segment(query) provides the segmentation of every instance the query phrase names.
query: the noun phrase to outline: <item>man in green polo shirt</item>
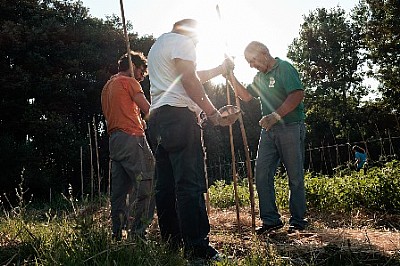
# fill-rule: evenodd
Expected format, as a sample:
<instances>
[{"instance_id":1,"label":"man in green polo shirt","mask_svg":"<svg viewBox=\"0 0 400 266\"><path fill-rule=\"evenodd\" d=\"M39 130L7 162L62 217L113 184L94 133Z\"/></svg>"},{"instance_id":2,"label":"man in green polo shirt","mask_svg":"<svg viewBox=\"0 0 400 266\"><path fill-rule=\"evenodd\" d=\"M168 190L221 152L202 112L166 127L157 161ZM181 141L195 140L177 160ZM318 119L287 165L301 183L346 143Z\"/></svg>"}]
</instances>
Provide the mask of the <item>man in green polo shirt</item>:
<instances>
[{"instance_id":1,"label":"man in green polo shirt","mask_svg":"<svg viewBox=\"0 0 400 266\"><path fill-rule=\"evenodd\" d=\"M289 205L291 216L289 220L289 232L304 230L307 224L305 217L306 205L304 182L304 154L305 126L304 121L305 117L303 100L304 96L304 88L300 80L298 72L290 63L271 56L267 47L263 43L252 41L246 48L244 52L245 58L251 67L258 70L253 82L246 88L238 81L232 71L228 77L237 94L242 100L247 102L254 98L259 98L261 102L262 119L258 122L262 128L259 142L255 172L256 186L259 198L260 216L263 225L255 230L258 235L282 228L284 225L276 205L274 178L278 166L281 161L288 173L290 194Z\"/></svg>"}]
</instances>

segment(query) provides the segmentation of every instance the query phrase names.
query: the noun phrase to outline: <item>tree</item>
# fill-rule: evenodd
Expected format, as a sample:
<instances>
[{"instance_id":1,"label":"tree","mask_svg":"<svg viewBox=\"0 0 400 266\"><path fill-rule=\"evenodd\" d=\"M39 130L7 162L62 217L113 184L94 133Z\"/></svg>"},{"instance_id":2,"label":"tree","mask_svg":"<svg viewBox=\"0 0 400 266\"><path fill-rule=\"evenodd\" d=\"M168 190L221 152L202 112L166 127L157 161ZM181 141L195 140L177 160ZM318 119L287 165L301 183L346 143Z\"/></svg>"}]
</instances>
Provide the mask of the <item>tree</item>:
<instances>
[{"instance_id":1,"label":"tree","mask_svg":"<svg viewBox=\"0 0 400 266\"><path fill-rule=\"evenodd\" d=\"M67 187L67 183L80 183L80 146L88 154L88 125L95 116L97 122L102 121L100 98L101 89L109 77L115 73L115 66L118 59L126 51L123 33L119 20L115 17L105 21L90 17L80 1L64 0L17 0L15 1L0 1L0 70L2 74L0 78L1 85L0 102L0 147L1 153L0 168L5 169L0 176L2 192L13 189L23 169L27 185L35 192L37 197L46 196L50 187L56 192L61 192ZM148 49L153 40L151 36L140 38L135 33L131 33L130 38L144 49ZM100 145L104 149L103 156L104 164L108 167L108 154L107 145ZM108 136L103 135L98 142L105 143Z\"/></svg>"},{"instance_id":2,"label":"tree","mask_svg":"<svg viewBox=\"0 0 400 266\"><path fill-rule=\"evenodd\" d=\"M309 127L309 136L315 145L320 145L322 140L326 139L326 136L332 136L330 142L337 137L345 138L349 128L353 122L352 112L360 103L361 97L367 94L366 87L362 85L363 75L362 67L363 60L360 54L360 33L347 18L344 10L339 7L328 11L324 8L319 8L311 12L308 16L304 16L304 22L301 26L299 37L295 38L289 48L288 56L294 63L302 77L306 88L306 97L305 101L307 112L307 123Z\"/></svg>"},{"instance_id":3,"label":"tree","mask_svg":"<svg viewBox=\"0 0 400 266\"><path fill-rule=\"evenodd\" d=\"M352 16L361 32L361 35L365 51L365 55L368 61L371 70L369 74L378 79L381 83L379 89L385 98L386 103L392 106L392 108L398 111L400 107L400 16L400 2L397 0L361 0L359 4L353 11Z\"/></svg>"}]
</instances>

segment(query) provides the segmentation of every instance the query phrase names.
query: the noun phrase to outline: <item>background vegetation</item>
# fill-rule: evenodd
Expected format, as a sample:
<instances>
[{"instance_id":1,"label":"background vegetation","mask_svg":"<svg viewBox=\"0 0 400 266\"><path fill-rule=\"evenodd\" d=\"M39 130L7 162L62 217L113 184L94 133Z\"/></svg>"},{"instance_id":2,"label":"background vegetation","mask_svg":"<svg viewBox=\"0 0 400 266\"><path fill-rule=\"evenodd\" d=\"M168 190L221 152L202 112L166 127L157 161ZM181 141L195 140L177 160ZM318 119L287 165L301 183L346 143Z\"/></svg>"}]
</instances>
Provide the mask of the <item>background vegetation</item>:
<instances>
[{"instance_id":1,"label":"background vegetation","mask_svg":"<svg viewBox=\"0 0 400 266\"><path fill-rule=\"evenodd\" d=\"M388 219L390 213L398 213L400 206L400 163L395 160L380 167L374 167L367 173L346 172L336 176L313 175L308 173L306 179L306 190L309 209L310 227L307 231L310 236L294 236L294 244L288 237L281 239L283 233L265 238L252 236L246 220L250 215L246 210L250 204L249 198L248 185L245 181L239 184L238 191L242 222L242 232L237 232L234 215L224 217L235 205L232 185L219 181L210 187L213 225L212 242L219 244L218 248L230 258L215 265L396 265L400 265L399 240L400 219ZM23 201L25 191L22 185L16 190L19 204L9 207L7 201L0 203L0 264L5 265L168 265L188 265L181 253L170 252L161 242L158 229L151 229L147 240L139 239L127 239L116 242L111 239L109 227L109 204L108 199L103 200L100 204L74 198L72 192L49 203L36 204ZM370 243L365 248L350 236L344 246L333 240L343 237L336 230L331 239L323 241L322 248L314 243L301 243L302 239L319 238L329 230L338 229L335 225L322 226L320 217L333 221L339 216L340 230L347 228L357 228L364 236L373 238L374 233L378 230L388 233L379 237L382 241L397 233L393 245L397 245L397 251L390 256ZM277 182L277 204L282 213L288 212L288 184L284 175L279 175ZM354 214L352 222L346 222L345 217L354 213L373 213L357 225ZM295 249L296 243L300 243L304 250ZM382 219L377 219L382 215L387 215ZM320 215L317 221L315 213Z\"/></svg>"},{"instance_id":2,"label":"background vegetation","mask_svg":"<svg viewBox=\"0 0 400 266\"><path fill-rule=\"evenodd\" d=\"M132 240L112 243L110 236L108 200L102 197L109 191L108 173L109 169L108 140L100 105L101 89L109 77L116 72L116 61L125 51L122 27L119 17L111 16L104 20L91 17L79 0L0 0L0 154L0 263L20 265L186 265L186 261L178 254L172 254L160 244L156 229L150 236L150 241ZM360 0L348 15L339 7L330 10L319 8L304 15L304 21L289 48L288 56L299 71L306 87L307 135L306 189L310 212L333 215L339 213L341 222L347 214L356 212L373 213L371 220L382 214L384 226L379 222L372 225L396 232L400 229L399 220L388 220L386 215L398 215L400 206L399 165L398 161L400 128L398 117L400 101L400 2L396 0ZM354 252L349 243L345 251L340 247L329 245L317 250L312 246L298 257L293 251L293 242L268 240L263 242L248 236L240 235L238 245L230 237L237 233L231 229L222 233L224 240L218 248L233 256L233 260L219 265L400 265L398 252L390 257L377 253ZM232 224L219 217L235 205L230 170L229 132L224 128L206 128L204 132L209 169L211 205L221 211L212 229ZM257 151L260 112L259 101L242 104L250 152L253 160ZM352 159L349 149L355 142L368 148L371 168L365 173L354 173L345 164ZM153 36L138 36L128 24L131 47L147 54L154 40ZM240 181L238 189L240 207L245 210L249 204L248 186L245 172L239 163ZM205 86L211 99L218 107L226 104L226 88L210 83ZM287 181L283 173L277 179L277 198L279 207L283 212L287 211ZM235 125L234 132L237 161L242 163L244 156L240 130ZM376 91L366 86L363 80L371 76L380 82ZM149 81L145 80L142 85L148 97ZM94 191L98 191L99 202L91 201ZM364 98L372 93L377 99Z\"/></svg>"},{"instance_id":3,"label":"background vegetation","mask_svg":"<svg viewBox=\"0 0 400 266\"><path fill-rule=\"evenodd\" d=\"M9 195L11 202L14 189L22 172L24 176L24 185L35 198L48 200L62 192L67 193L70 183L76 196L92 194L94 190L104 194L108 189L108 138L105 132L105 124L100 105L100 95L102 87L110 76L116 72L116 61L125 50L121 22L118 16L109 17L105 20L91 17L80 1L68 0L0 0L0 7L0 103L0 183L0 193ZM319 8L304 15L304 21L289 48L288 56L300 72L306 88L307 132L307 165L310 172L332 174L349 160L349 145L358 142L367 145L372 164L386 158L389 154L394 158L399 151L397 139L400 129L398 119L400 82L399 78L400 52L399 33L400 5L398 0L361 0L348 15L339 7L329 10ZM205 138L211 183L222 178L214 169L230 163L229 134L226 128L206 128ZM249 147L253 159L256 155L259 130L258 121L260 117L259 102L255 100L242 105ZM128 24L132 49L147 53L155 40L152 35L138 36ZM212 100L218 106L226 105L226 91L223 85L214 85L210 83L205 86ZM240 130L235 125L234 132L235 145L239 163L244 156ZM377 91L373 91L362 82L368 76L379 80ZM361 101L362 97L374 93L380 96L374 100ZM143 87L148 96L149 81L145 80ZM318 148L326 146L334 147L329 151ZM327 161L335 161L335 165L328 165Z\"/></svg>"}]
</instances>

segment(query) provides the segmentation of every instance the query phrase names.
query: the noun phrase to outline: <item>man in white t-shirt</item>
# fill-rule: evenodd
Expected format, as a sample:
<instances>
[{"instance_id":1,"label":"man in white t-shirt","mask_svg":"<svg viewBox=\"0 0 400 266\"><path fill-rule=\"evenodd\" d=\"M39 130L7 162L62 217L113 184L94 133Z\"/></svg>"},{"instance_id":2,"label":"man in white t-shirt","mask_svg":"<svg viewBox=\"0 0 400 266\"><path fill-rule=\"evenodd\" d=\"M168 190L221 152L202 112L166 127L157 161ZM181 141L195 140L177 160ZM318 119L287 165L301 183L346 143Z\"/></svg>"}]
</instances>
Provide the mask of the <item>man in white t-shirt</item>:
<instances>
[{"instance_id":1,"label":"man in white t-shirt","mask_svg":"<svg viewBox=\"0 0 400 266\"><path fill-rule=\"evenodd\" d=\"M157 212L162 239L173 249L181 247L182 241L185 257L215 260L220 260L220 255L209 243L208 235L210 231L210 227L203 194L206 190L204 166L204 156L201 144L200 133L198 118L201 111L205 113L209 121L214 125L228 126L226 122L207 96L202 85L206 81L212 78L225 73L233 67L232 61L227 59L219 66L210 70L196 71L196 49L197 37L195 29L198 22L191 19L185 19L175 23L171 32L162 34L153 45L148 55L148 64L150 83L151 104L148 125L148 130L150 141L156 160L156 183L155 192Z\"/></svg>"}]
</instances>

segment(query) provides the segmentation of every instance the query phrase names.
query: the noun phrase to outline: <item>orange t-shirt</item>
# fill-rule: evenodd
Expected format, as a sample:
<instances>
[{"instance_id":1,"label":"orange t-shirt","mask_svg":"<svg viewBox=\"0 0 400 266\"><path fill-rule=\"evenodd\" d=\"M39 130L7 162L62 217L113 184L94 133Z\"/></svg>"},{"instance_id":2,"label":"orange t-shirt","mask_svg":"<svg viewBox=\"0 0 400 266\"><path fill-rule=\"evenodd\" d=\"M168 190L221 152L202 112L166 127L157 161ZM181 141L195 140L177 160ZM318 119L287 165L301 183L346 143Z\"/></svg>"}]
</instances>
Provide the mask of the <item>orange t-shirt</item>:
<instances>
[{"instance_id":1,"label":"orange t-shirt","mask_svg":"<svg viewBox=\"0 0 400 266\"><path fill-rule=\"evenodd\" d=\"M107 124L107 132L110 134L115 131L120 130L128 134L138 136L144 136L144 123L141 117L140 109L134 100L134 96L138 93L144 93L138 81L133 78L117 74L112 77L105 85L102 90L101 99L102 108Z\"/></svg>"}]
</instances>

